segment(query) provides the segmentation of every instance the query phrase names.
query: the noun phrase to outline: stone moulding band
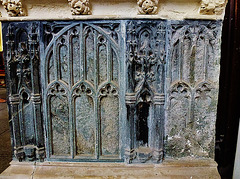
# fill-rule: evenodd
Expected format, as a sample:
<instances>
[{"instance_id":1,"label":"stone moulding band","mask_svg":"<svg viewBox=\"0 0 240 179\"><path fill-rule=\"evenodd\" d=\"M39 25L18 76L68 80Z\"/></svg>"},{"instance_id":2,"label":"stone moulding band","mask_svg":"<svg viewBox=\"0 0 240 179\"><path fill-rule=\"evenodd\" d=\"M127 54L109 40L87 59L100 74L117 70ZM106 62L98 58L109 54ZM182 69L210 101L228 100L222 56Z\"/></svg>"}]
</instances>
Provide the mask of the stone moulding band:
<instances>
[{"instance_id":1,"label":"stone moulding band","mask_svg":"<svg viewBox=\"0 0 240 179\"><path fill-rule=\"evenodd\" d=\"M135 7L131 7L131 11L135 12L135 17L142 17L146 15L147 18L154 18L154 16L158 16L162 11L161 7L163 6L161 0L137 0ZM69 2L69 11L65 13L71 12L73 16L72 18L77 18L77 16L83 16L87 15L91 17L95 17L89 15L95 15L95 11L97 11L99 5L95 2L91 2L91 0L66 0L66 7ZM28 10L32 11L37 5L32 5L31 2L25 3L20 0L4 0L0 1L7 13L9 17L13 17L28 16ZM228 0L202 0L198 3L197 8L199 9L197 13L199 16L204 15L208 15L208 16L204 17L207 19L210 14L211 15L216 16L221 16L223 14L227 1ZM102 15L106 18L111 17L114 15L119 16L118 13L106 15L105 16L103 11ZM64 2L60 2L62 4L60 8L63 11L67 11L67 8L63 7L65 6ZM112 1L105 2L103 3L108 3L107 8L112 8L109 4ZM189 17L194 18L190 12ZM183 13L180 9L179 13L181 14ZM113 0L112 4L117 3ZM55 10L52 6L52 11L56 11ZM117 5L113 7L116 8L119 6ZM50 7L45 7L49 10ZM188 14L186 10L184 13ZM101 16L99 13L97 16ZM118 4L122 3L120 1ZM128 9L129 7L124 8ZM30 16L32 16L31 14L30 12ZM187 0L186 5L187 7ZM42 4L38 5L41 6ZM66 18L66 13L65 16Z\"/></svg>"}]
</instances>

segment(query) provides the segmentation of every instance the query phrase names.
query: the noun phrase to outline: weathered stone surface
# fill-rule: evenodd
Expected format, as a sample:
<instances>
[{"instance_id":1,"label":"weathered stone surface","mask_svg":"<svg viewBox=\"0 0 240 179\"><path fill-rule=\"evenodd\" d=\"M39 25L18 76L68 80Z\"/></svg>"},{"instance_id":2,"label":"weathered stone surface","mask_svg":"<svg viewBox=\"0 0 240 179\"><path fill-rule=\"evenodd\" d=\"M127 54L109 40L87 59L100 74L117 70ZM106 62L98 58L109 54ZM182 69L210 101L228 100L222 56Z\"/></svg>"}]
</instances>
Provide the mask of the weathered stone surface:
<instances>
[{"instance_id":1,"label":"weathered stone surface","mask_svg":"<svg viewBox=\"0 0 240 179\"><path fill-rule=\"evenodd\" d=\"M23 7L22 2L21 0L2 0L1 2L7 12L7 14L11 17L20 16L24 16L26 15L25 10Z\"/></svg>"},{"instance_id":2,"label":"weathered stone surface","mask_svg":"<svg viewBox=\"0 0 240 179\"><path fill-rule=\"evenodd\" d=\"M160 165L146 164L143 165L139 164L126 165L121 163L76 163L52 162L36 163L36 165L29 165L29 166L17 163L12 163L11 166L0 175L0 179L6 179L25 178L39 179L46 178L46 179L61 178L59 179L66 178L72 179L79 178L97 178L101 179L112 178L121 178L125 179L129 178L138 179L144 178L153 179L159 178L164 179L174 179L178 178L183 179L195 178L200 179L206 179L210 178L215 179L221 179L217 171L217 167L216 163L212 160L179 160L177 161L166 161Z\"/></svg>"},{"instance_id":3,"label":"weathered stone surface","mask_svg":"<svg viewBox=\"0 0 240 179\"><path fill-rule=\"evenodd\" d=\"M164 123L164 110L160 110L164 108L164 98L162 99L165 90L164 87L165 81L164 72L166 35L166 25L165 21L158 21L154 22L148 21L129 21L127 25L127 76L128 74L127 83L126 96L133 96L132 100L126 99L128 117L127 120L128 131L127 136L131 136L126 146L126 154L125 158L127 162L131 162L135 159L141 162L146 162L150 160L153 160L157 162L161 161L163 156L163 145ZM154 151L156 155L153 155Z\"/></svg>"},{"instance_id":4,"label":"weathered stone surface","mask_svg":"<svg viewBox=\"0 0 240 179\"><path fill-rule=\"evenodd\" d=\"M90 11L90 7L89 0L68 0L69 4L70 4L71 8L72 15L87 15L91 13Z\"/></svg>"},{"instance_id":5,"label":"weathered stone surface","mask_svg":"<svg viewBox=\"0 0 240 179\"><path fill-rule=\"evenodd\" d=\"M46 68L42 68L42 72L44 77L42 85L44 92L46 88L49 91L44 93L43 99L47 99L45 105L44 110L45 126L52 123L48 116L58 117L56 125L47 129L47 141L49 145L47 149L48 159L55 158L61 159L65 155L73 159L82 160L100 160L106 157L109 158L119 160L121 151L119 132L120 115L119 100L119 64L119 52L120 54L118 35L119 23L84 23L80 22L70 23L59 23L46 23L44 26L45 31L43 36L52 40L50 41L45 41L43 64ZM54 102L52 109L56 109L56 114L49 114L49 107L53 104L47 104L52 95L52 84L57 84L59 87L57 96L59 101ZM48 32L50 28L53 32L56 30L56 35ZM51 67L45 66L45 64L51 65ZM60 131L55 131L57 127Z\"/></svg>"},{"instance_id":6,"label":"weathered stone surface","mask_svg":"<svg viewBox=\"0 0 240 179\"><path fill-rule=\"evenodd\" d=\"M8 100L9 104L10 118L9 122L12 132L12 143L14 150L15 157L19 160L27 160L32 161L36 159L42 160L45 156L44 151L44 139L41 109L41 100L39 78L39 22L23 23L5 23L5 31L7 38L5 42L5 57L7 86L9 98Z\"/></svg>"},{"instance_id":7,"label":"weathered stone surface","mask_svg":"<svg viewBox=\"0 0 240 179\"><path fill-rule=\"evenodd\" d=\"M138 9L140 14L156 14L158 7L158 2L160 1L156 0L138 0L137 3L139 7Z\"/></svg>"},{"instance_id":8,"label":"weathered stone surface","mask_svg":"<svg viewBox=\"0 0 240 179\"><path fill-rule=\"evenodd\" d=\"M228 0L202 0L201 2L200 13L203 14L208 15L215 14L217 15L222 14L223 10L224 11L227 1Z\"/></svg>"},{"instance_id":9,"label":"weathered stone surface","mask_svg":"<svg viewBox=\"0 0 240 179\"><path fill-rule=\"evenodd\" d=\"M89 156L87 155L94 156L95 154L96 128L94 110L94 104L92 96L93 95L92 91L87 85L82 83L74 89L74 108L75 106L74 112L75 116L74 117L76 120L76 143L77 147L76 149L77 155L84 155Z\"/></svg>"},{"instance_id":10,"label":"weathered stone surface","mask_svg":"<svg viewBox=\"0 0 240 179\"><path fill-rule=\"evenodd\" d=\"M174 157L192 156L195 157L214 157L215 128L218 90L218 85L220 65L220 46L221 22L201 22L187 21L183 23L172 23L169 27L171 36L169 36L169 56L167 77L169 80L168 87L166 130L166 150L167 156Z\"/></svg>"},{"instance_id":11,"label":"weathered stone surface","mask_svg":"<svg viewBox=\"0 0 240 179\"><path fill-rule=\"evenodd\" d=\"M46 150L46 160L63 161L125 161L129 163L160 162L165 158L197 157L202 158L214 158L215 132L215 126L218 90L220 49L221 21L206 21L124 20L116 21L109 20L103 21L11 22L5 22L3 30L9 34L5 38L6 60L7 67L11 123L13 131L13 144L16 158L20 160L27 158L28 160L43 159ZM41 52L39 56L39 45Z\"/></svg>"}]
</instances>

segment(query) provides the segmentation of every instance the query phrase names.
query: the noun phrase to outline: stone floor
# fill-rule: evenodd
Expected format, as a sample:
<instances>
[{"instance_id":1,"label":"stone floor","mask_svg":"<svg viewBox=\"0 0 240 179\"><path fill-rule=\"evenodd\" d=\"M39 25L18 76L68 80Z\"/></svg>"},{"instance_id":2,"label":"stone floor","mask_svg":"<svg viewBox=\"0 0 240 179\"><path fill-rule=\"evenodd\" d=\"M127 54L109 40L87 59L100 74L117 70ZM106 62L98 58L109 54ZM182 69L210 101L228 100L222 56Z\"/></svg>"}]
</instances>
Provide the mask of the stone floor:
<instances>
[{"instance_id":1,"label":"stone floor","mask_svg":"<svg viewBox=\"0 0 240 179\"><path fill-rule=\"evenodd\" d=\"M0 103L0 173L1 173L8 167L11 160L11 146L10 135L10 131L8 121L8 117L7 104L5 103ZM0 87L0 99L6 99L6 88L4 88Z\"/></svg>"}]
</instances>

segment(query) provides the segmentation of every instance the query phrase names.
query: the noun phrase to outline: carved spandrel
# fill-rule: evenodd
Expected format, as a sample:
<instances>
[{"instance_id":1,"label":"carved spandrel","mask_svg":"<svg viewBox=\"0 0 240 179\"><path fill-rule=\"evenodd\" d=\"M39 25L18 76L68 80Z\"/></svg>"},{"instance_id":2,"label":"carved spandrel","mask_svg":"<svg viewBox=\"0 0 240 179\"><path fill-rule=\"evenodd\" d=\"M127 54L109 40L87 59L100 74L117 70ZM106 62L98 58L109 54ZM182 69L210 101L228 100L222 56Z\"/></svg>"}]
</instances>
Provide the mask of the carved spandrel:
<instances>
[{"instance_id":1,"label":"carved spandrel","mask_svg":"<svg viewBox=\"0 0 240 179\"><path fill-rule=\"evenodd\" d=\"M64 24L59 24L55 22L43 22L44 40L43 39L45 49L49 44L53 38L53 37L57 35L58 32L59 34L59 30L60 31L64 28Z\"/></svg>"},{"instance_id":2,"label":"carved spandrel","mask_svg":"<svg viewBox=\"0 0 240 179\"><path fill-rule=\"evenodd\" d=\"M106 23L108 24L104 23L106 24L99 24L99 26L103 29L105 34L106 34L114 40L114 43L115 41L117 45L118 43L119 45L121 38L119 33L122 31L120 31L121 29L119 25L120 24L114 23Z\"/></svg>"}]
</instances>

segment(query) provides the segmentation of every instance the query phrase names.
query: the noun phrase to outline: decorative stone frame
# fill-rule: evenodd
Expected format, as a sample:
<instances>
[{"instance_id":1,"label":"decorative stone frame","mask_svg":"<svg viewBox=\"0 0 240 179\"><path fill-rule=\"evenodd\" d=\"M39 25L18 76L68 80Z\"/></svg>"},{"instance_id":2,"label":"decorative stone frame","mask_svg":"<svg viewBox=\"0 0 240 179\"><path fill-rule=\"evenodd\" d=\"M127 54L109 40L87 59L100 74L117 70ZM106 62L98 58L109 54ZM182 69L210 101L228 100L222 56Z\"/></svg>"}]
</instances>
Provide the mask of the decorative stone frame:
<instances>
[{"instance_id":1,"label":"decorative stone frame","mask_svg":"<svg viewBox=\"0 0 240 179\"><path fill-rule=\"evenodd\" d=\"M12 10L6 6L9 15L14 17L2 17L3 23L5 58L8 94L8 99L14 156L19 161L104 162L117 162L134 163L141 167L141 163L149 163L152 167L154 163L163 163L169 160L177 161L186 157L197 161L205 160L214 162L215 128L220 66L220 49L223 8L226 2L216 3L212 1L192 4L197 12L191 21L184 18L192 17L190 13L182 17L175 16L180 10L172 16L166 16L162 11L166 6L161 9L161 1L155 0L139 0L131 10L124 8L123 12L130 11L127 15L120 14L109 15L109 11L101 16L95 13L100 5L95 1L96 5L90 11L90 0L76 0L68 1L72 10L61 1L58 13L62 8L65 15L54 16L50 18L36 17L31 15L23 17L17 17L24 15L21 0L12 2L19 3L20 11ZM9 1L4 1L7 6ZM200 4L201 10L197 10Z\"/></svg>"}]
</instances>

